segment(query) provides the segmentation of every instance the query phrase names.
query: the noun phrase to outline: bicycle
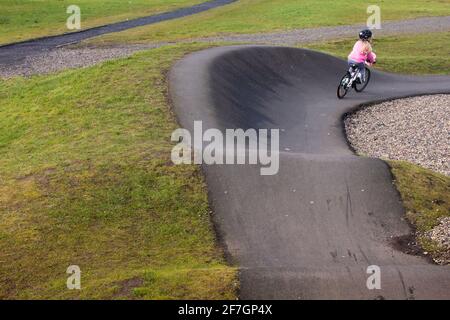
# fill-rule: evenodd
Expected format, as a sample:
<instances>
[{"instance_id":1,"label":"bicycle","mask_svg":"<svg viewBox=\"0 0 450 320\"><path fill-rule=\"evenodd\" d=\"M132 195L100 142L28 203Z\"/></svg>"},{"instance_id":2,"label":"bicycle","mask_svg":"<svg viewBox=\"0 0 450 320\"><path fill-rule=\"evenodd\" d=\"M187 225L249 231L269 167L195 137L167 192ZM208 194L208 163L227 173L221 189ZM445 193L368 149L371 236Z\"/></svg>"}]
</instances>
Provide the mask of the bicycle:
<instances>
[{"instance_id":1,"label":"bicycle","mask_svg":"<svg viewBox=\"0 0 450 320\"><path fill-rule=\"evenodd\" d=\"M365 81L361 83L360 76L360 72L359 67L355 64L350 65L348 70L341 80L337 89L337 95L339 99L343 99L351 88L354 88L356 92L360 93L366 88L370 80L371 76L371 72L368 67L369 65L366 61L365 68Z\"/></svg>"}]
</instances>

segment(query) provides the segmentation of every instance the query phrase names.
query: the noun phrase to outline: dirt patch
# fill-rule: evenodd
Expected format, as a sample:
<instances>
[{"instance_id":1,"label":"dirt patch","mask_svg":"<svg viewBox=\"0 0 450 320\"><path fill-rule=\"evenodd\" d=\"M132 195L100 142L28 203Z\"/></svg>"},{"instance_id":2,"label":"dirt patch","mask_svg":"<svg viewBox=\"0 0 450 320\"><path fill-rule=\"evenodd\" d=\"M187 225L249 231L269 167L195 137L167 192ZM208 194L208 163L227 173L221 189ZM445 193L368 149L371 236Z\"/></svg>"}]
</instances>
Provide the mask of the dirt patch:
<instances>
[{"instance_id":1,"label":"dirt patch","mask_svg":"<svg viewBox=\"0 0 450 320\"><path fill-rule=\"evenodd\" d=\"M412 233L410 234L404 235L392 238L390 244L391 244L393 248L406 254L418 256L422 256L427 257L427 255L423 253L423 250L416 240L416 235Z\"/></svg>"},{"instance_id":2,"label":"dirt patch","mask_svg":"<svg viewBox=\"0 0 450 320\"><path fill-rule=\"evenodd\" d=\"M134 278L129 279L116 283L116 284L119 288L117 292L113 295L117 298L123 297L122 298L128 297L128 298L132 296L133 294L133 289L139 287L143 286L144 281L143 279L138 277L134 277Z\"/></svg>"}]
</instances>

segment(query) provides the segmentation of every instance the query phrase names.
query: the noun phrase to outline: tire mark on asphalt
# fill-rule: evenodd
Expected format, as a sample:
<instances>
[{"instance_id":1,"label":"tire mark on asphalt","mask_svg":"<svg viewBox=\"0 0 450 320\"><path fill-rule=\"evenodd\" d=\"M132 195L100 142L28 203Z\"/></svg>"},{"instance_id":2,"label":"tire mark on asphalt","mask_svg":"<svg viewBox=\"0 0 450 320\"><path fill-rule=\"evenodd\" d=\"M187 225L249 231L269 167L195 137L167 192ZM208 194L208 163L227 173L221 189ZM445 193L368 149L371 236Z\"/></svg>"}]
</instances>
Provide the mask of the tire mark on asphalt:
<instances>
[{"instance_id":1,"label":"tire mark on asphalt","mask_svg":"<svg viewBox=\"0 0 450 320\"><path fill-rule=\"evenodd\" d=\"M403 291L406 299L408 299L408 296L406 287L404 279L402 274L400 270L398 268L396 269L399 276L400 281L402 286Z\"/></svg>"},{"instance_id":2,"label":"tire mark on asphalt","mask_svg":"<svg viewBox=\"0 0 450 320\"><path fill-rule=\"evenodd\" d=\"M351 198L349 187L347 181L346 182L346 221L347 229L349 226L349 215L353 217L352 201Z\"/></svg>"}]
</instances>

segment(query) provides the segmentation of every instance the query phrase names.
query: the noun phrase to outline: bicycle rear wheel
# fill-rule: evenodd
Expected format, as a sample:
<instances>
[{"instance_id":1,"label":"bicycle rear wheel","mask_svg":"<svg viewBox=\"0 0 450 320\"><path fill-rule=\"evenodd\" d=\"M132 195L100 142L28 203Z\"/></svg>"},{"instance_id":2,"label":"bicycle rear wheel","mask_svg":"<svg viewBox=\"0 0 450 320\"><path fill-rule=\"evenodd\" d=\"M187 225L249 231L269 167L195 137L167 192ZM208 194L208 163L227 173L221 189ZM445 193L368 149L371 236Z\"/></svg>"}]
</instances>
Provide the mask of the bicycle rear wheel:
<instances>
[{"instance_id":1,"label":"bicycle rear wheel","mask_svg":"<svg viewBox=\"0 0 450 320\"><path fill-rule=\"evenodd\" d=\"M347 73L341 80L337 89L337 96L339 99L343 99L347 93L349 89L348 82L350 81L350 77L348 73Z\"/></svg>"},{"instance_id":2,"label":"bicycle rear wheel","mask_svg":"<svg viewBox=\"0 0 450 320\"><path fill-rule=\"evenodd\" d=\"M355 80L354 87L355 91L358 92L362 92L367 86L371 78L371 73L370 69L366 68L365 72L365 82L361 83L357 83Z\"/></svg>"}]
</instances>

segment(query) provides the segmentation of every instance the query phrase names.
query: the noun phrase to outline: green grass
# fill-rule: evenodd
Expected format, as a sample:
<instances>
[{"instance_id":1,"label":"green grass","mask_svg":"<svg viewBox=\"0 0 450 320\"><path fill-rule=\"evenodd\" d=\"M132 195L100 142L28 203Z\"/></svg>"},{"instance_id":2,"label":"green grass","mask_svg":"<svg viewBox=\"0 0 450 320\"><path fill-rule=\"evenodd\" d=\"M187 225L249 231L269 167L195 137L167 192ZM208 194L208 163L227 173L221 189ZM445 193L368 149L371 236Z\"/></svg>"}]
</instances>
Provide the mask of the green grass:
<instances>
[{"instance_id":1,"label":"green grass","mask_svg":"<svg viewBox=\"0 0 450 320\"><path fill-rule=\"evenodd\" d=\"M445 254L442 249L425 234L434 228L442 217L450 217L450 177L425 169L407 162L397 161L388 161L395 178L395 184L401 195L405 207L407 211L407 218L417 230L417 236L418 242L424 250L428 252L435 258Z\"/></svg>"},{"instance_id":2,"label":"green grass","mask_svg":"<svg viewBox=\"0 0 450 320\"><path fill-rule=\"evenodd\" d=\"M119 42L135 43L165 41L175 40L235 33L256 33L310 27L344 25L359 23L365 23L368 17L366 12L369 2L362 0L265 0L241 0L232 4L196 15L184 18L107 35L92 40L91 42L108 44ZM439 0L424 1L420 0L399 0L397 1L373 1L369 3L381 6L382 20L394 20L430 16L448 15L450 11L450 2Z\"/></svg>"},{"instance_id":3,"label":"green grass","mask_svg":"<svg viewBox=\"0 0 450 320\"><path fill-rule=\"evenodd\" d=\"M0 298L103 299L137 298L156 299L236 299L236 270L226 264L214 237L204 181L197 166L175 166L170 162L171 132L178 126L167 105L165 73L172 63L188 52L205 47L198 44L162 48L89 68L63 72L55 75L34 77L30 79L18 78L0 82L0 282ZM66 268L70 265L79 265L82 271L81 290L66 290Z\"/></svg>"},{"instance_id":4,"label":"green grass","mask_svg":"<svg viewBox=\"0 0 450 320\"><path fill-rule=\"evenodd\" d=\"M428 34L395 36L376 38L374 41L374 49L378 57L378 61L376 68L386 71L399 73L418 74L448 74L450 69L450 45L450 32L441 32ZM317 50L341 57L346 59L355 41L354 39L346 39L305 45L306 47Z\"/></svg>"},{"instance_id":5,"label":"green grass","mask_svg":"<svg viewBox=\"0 0 450 320\"><path fill-rule=\"evenodd\" d=\"M66 21L69 16L66 12L68 5L78 5L81 10L81 25L83 29L108 23L126 20L126 19L158 13L203 2L205 0L134 0L130 1L118 0L24 0L2 0L0 3L0 44L8 43L33 38L50 35L58 34L70 31L66 27Z\"/></svg>"}]
</instances>

